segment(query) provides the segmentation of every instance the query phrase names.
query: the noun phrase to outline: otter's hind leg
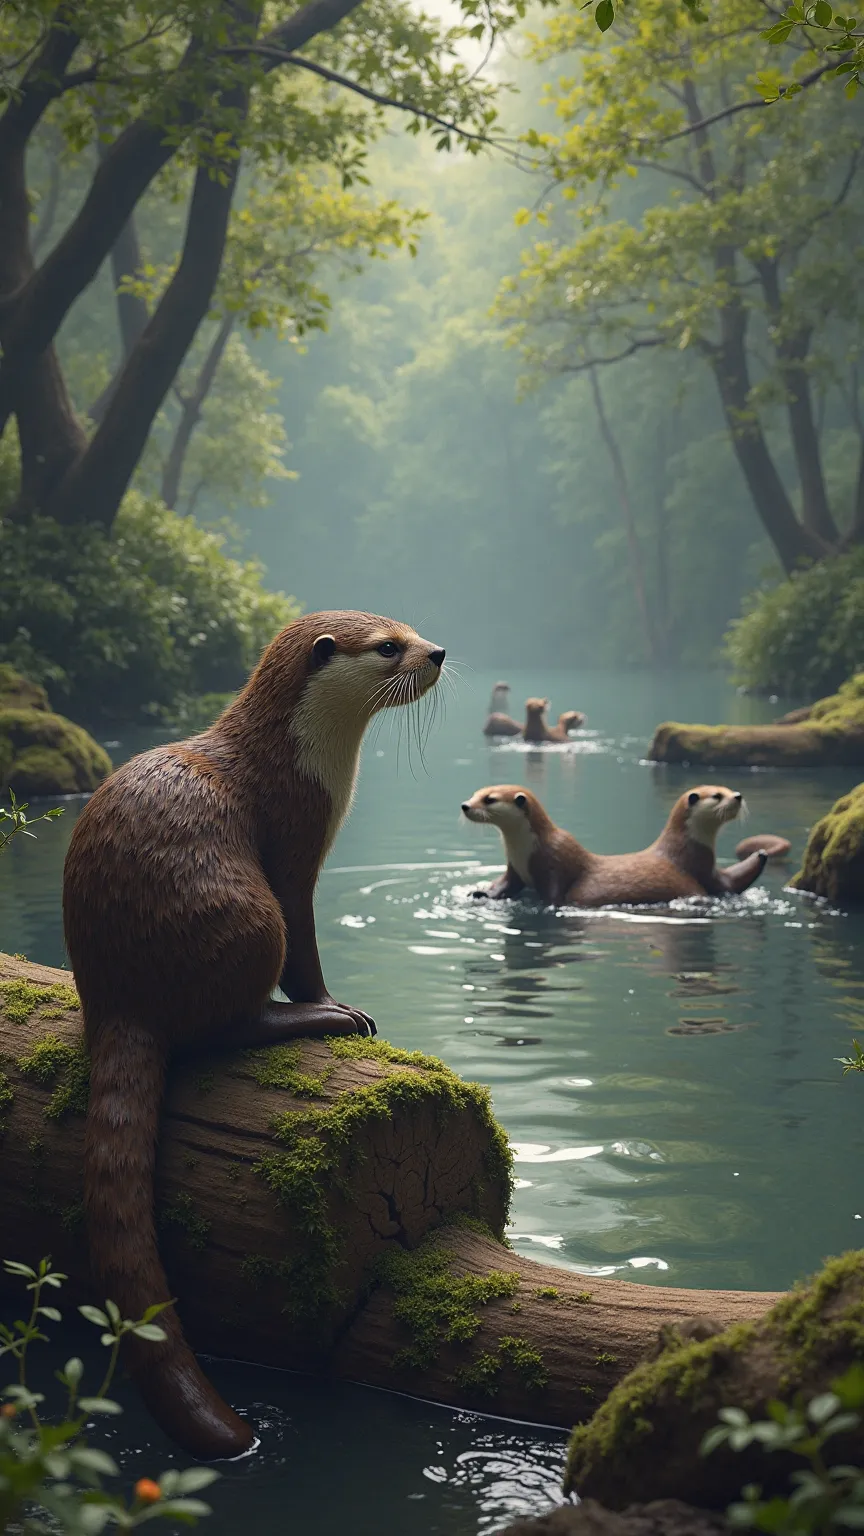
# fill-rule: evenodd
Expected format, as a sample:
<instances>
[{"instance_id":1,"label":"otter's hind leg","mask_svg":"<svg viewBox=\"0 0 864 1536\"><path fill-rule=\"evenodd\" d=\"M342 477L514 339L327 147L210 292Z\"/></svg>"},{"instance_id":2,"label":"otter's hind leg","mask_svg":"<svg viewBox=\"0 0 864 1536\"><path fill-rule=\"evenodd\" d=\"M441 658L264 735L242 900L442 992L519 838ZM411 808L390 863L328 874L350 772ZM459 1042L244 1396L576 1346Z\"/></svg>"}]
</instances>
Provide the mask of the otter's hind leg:
<instances>
[{"instance_id":1,"label":"otter's hind leg","mask_svg":"<svg viewBox=\"0 0 864 1536\"><path fill-rule=\"evenodd\" d=\"M721 890L726 893L737 894L743 892L758 879L764 869L767 859L766 853L760 849L744 860L725 869L716 871Z\"/></svg>"}]
</instances>

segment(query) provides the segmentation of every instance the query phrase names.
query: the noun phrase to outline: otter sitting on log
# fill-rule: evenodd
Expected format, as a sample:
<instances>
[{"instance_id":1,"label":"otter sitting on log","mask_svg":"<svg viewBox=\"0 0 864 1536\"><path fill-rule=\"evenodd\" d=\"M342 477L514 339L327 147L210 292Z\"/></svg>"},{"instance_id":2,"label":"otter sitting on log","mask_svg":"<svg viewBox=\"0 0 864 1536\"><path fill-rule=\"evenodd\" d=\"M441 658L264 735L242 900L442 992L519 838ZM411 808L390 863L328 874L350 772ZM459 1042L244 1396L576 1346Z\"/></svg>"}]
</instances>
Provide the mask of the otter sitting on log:
<instances>
[{"instance_id":1,"label":"otter sitting on log","mask_svg":"<svg viewBox=\"0 0 864 1536\"><path fill-rule=\"evenodd\" d=\"M483 734L487 736L514 736L522 734L522 727L507 713L510 689L509 684L505 682L497 682L493 688L490 703L490 711L483 728Z\"/></svg>"},{"instance_id":2,"label":"otter sitting on log","mask_svg":"<svg viewBox=\"0 0 864 1536\"><path fill-rule=\"evenodd\" d=\"M478 898L504 899L518 895L525 887L533 887L546 903L593 906L665 903L677 898L705 895L717 896L744 891L761 874L767 858L762 850L726 869L716 867L715 842L721 826L740 815L742 795L720 786L700 786L682 795L673 807L661 836L648 848L628 855L596 856L552 822L535 795L521 786L501 785L480 789L462 805L463 814L472 822L493 824L501 831L507 857L506 873L489 888L471 893Z\"/></svg>"},{"instance_id":3,"label":"otter sitting on log","mask_svg":"<svg viewBox=\"0 0 864 1536\"><path fill-rule=\"evenodd\" d=\"M325 987L316 942L313 893L321 865L353 798L363 732L377 710L417 701L438 682L445 654L406 625L361 612L328 612L302 616L271 642L246 687L210 729L186 742L157 747L124 764L93 794L75 825L66 859L63 896L65 938L82 1007L91 1071L84 1157L84 1193L93 1279L126 1318L138 1319L151 1304L168 1301L170 1293L157 1249L153 1207L155 1150L167 1060L174 1052L255 1047L299 1037L375 1033L374 1023L361 1009L335 1002ZM128 1338L127 1364L157 1422L180 1445L199 1458L233 1457L251 1446L254 1430L227 1406L201 1372L172 1307L159 1316L168 1338L159 1345ZM277 983L292 1001L270 1001Z\"/></svg>"},{"instance_id":4,"label":"otter sitting on log","mask_svg":"<svg viewBox=\"0 0 864 1536\"><path fill-rule=\"evenodd\" d=\"M526 701L526 717L522 733L524 741L533 743L548 742L562 743L569 740L569 732L584 725L586 716L582 713L577 711L567 711L561 714L556 725L551 727L546 722L545 716L549 706L549 699L531 698Z\"/></svg>"}]
</instances>

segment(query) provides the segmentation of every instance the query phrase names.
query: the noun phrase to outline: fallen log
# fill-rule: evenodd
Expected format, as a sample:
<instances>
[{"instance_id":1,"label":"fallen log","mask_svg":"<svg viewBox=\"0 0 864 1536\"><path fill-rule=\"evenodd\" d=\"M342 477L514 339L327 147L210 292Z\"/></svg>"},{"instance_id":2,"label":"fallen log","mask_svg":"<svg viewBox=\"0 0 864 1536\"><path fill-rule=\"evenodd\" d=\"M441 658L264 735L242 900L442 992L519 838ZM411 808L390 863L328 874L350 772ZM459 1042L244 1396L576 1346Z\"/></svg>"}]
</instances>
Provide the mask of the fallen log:
<instances>
[{"instance_id":1,"label":"fallen log","mask_svg":"<svg viewBox=\"0 0 864 1536\"><path fill-rule=\"evenodd\" d=\"M691 1291L590 1277L519 1257L503 1241L511 1177L507 1139L492 1117L487 1090L464 1082L436 1059L358 1039L292 1044L175 1065L167 1094L157 1168L157 1204L161 1250L187 1335L199 1351L285 1367L314 1370L484 1412L569 1427L588 1418L621 1378L671 1331L697 1337L762 1315L777 1297L770 1293ZM0 1255L31 1263L46 1253L69 1278L69 1300L104 1300L90 1289L81 1197L81 1158L89 1071L71 974L0 954Z\"/></svg>"},{"instance_id":2,"label":"fallen log","mask_svg":"<svg viewBox=\"0 0 864 1536\"><path fill-rule=\"evenodd\" d=\"M737 766L783 766L787 767L864 766L864 673L859 673L842 686L838 693L820 700L804 711L795 711L771 724L760 726L714 726L665 722L657 727L648 753L649 761L722 767Z\"/></svg>"}]
</instances>

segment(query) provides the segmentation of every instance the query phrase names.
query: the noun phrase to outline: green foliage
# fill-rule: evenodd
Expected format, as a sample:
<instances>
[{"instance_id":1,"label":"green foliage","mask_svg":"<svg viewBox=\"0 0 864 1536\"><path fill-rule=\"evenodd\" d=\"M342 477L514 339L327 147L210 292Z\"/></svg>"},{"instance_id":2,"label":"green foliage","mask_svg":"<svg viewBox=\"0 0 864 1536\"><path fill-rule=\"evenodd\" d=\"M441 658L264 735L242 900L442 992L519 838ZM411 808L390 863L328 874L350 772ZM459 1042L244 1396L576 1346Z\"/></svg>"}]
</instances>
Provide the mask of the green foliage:
<instances>
[{"instance_id":1,"label":"green foliage","mask_svg":"<svg viewBox=\"0 0 864 1536\"><path fill-rule=\"evenodd\" d=\"M27 1380L29 1353L34 1344L47 1343L43 1319L58 1323L63 1320L56 1306L46 1304L45 1293L60 1287L67 1276L53 1270L48 1259L43 1259L36 1270L25 1264L8 1260L3 1264L7 1274L20 1279L32 1298L28 1317L8 1326L0 1322L0 1353L14 1369L17 1379L0 1388L0 1528L49 1533L59 1530L71 1536L96 1536L110 1525L129 1530L155 1518L190 1524L211 1512L208 1506L193 1496L218 1479L219 1473L201 1467L165 1473L156 1481L145 1478L139 1480L130 1499L105 1491L102 1479L119 1476L119 1469L107 1453L88 1444L82 1432L90 1419L121 1414L122 1408L107 1395L117 1367L121 1342L128 1334L155 1343L167 1338L163 1328L154 1321L169 1303L152 1305L138 1321L123 1319L118 1307L109 1299L103 1309L86 1304L78 1309L85 1319L101 1329L101 1342L109 1351L105 1373L95 1395L82 1395L83 1362L75 1356L55 1373L66 1398L61 1421L43 1419L45 1396L30 1389Z\"/></svg>"},{"instance_id":2,"label":"green foliage","mask_svg":"<svg viewBox=\"0 0 864 1536\"><path fill-rule=\"evenodd\" d=\"M864 662L864 549L859 549L816 564L775 585L764 588L745 603L744 616L731 624L725 643L726 653L732 664L736 680L755 690L813 697L833 691Z\"/></svg>"},{"instance_id":3,"label":"green foliage","mask_svg":"<svg viewBox=\"0 0 864 1536\"><path fill-rule=\"evenodd\" d=\"M859 1427L864 1403L864 1367L857 1363L831 1383L830 1390L810 1399L806 1406L773 1400L767 1404L768 1418L752 1421L743 1408L729 1407L719 1410L719 1425L704 1436L700 1451L705 1456L724 1446L738 1453L756 1446L764 1453L779 1452L804 1464L791 1473L789 1495L763 1499L760 1486L748 1485L742 1491L742 1499L727 1509L728 1522L735 1528L760 1530L772 1536L826 1536L837 1531L864 1527L864 1471L849 1465L827 1465L824 1449L830 1441Z\"/></svg>"},{"instance_id":4,"label":"green foliage","mask_svg":"<svg viewBox=\"0 0 864 1536\"><path fill-rule=\"evenodd\" d=\"M844 1075L850 1071L859 1072L864 1072L864 1049L858 1041L853 1038L852 1043L854 1055L850 1057L835 1058L842 1066Z\"/></svg>"},{"instance_id":5,"label":"green foliage","mask_svg":"<svg viewBox=\"0 0 864 1536\"><path fill-rule=\"evenodd\" d=\"M178 696L233 689L242 684L265 644L299 611L291 599L264 590L260 565L233 560L224 553L224 538L134 493L127 497L110 537L97 528L65 529L45 518L23 527L9 524L0 533L3 555L0 579L0 656L65 697L72 709L124 719L146 716L172 704Z\"/></svg>"},{"instance_id":6,"label":"green foliage","mask_svg":"<svg viewBox=\"0 0 864 1536\"><path fill-rule=\"evenodd\" d=\"M43 821L54 820L63 814L63 808L53 808L36 816L28 818L26 814L29 808L28 803L18 804L14 792L10 791L10 808L0 806L0 854L6 851L15 836L20 835L35 838L36 834L29 829Z\"/></svg>"},{"instance_id":7,"label":"green foliage","mask_svg":"<svg viewBox=\"0 0 864 1536\"><path fill-rule=\"evenodd\" d=\"M22 1073L42 1086L57 1082L43 1112L47 1119L61 1120L68 1114L86 1115L89 1098L89 1057L83 1045L72 1045L49 1033L36 1043L29 1055L18 1059L16 1064ZM77 995L74 1003L66 1006L77 1006ZM8 1003L5 1010L9 1014Z\"/></svg>"}]
</instances>

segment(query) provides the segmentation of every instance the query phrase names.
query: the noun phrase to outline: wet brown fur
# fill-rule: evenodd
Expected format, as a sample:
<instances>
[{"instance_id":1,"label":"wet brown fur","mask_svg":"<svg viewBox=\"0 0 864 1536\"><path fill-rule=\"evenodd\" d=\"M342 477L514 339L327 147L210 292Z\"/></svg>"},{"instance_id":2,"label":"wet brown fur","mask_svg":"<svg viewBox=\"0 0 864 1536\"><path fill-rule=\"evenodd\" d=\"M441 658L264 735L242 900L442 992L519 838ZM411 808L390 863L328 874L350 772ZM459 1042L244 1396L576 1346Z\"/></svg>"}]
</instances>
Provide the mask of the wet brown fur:
<instances>
[{"instance_id":1,"label":"wet brown fur","mask_svg":"<svg viewBox=\"0 0 864 1536\"><path fill-rule=\"evenodd\" d=\"M498 899L517 895L527 886L534 887L543 900L551 904L571 903L582 906L657 904L683 897L737 893L747 888L764 869L765 854L757 852L741 863L722 870L717 867L713 844L698 841L687 832L691 808L687 797L695 792L705 799L715 796L718 786L702 786L679 797L661 834L649 848L631 854L608 856L593 854L567 832L557 827L533 794L521 786L503 785L480 789L462 808L469 820L488 821L501 829L508 855L506 874L486 891L473 894ZM508 838L494 808L484 803L490 794L498 802L512 803L525 819L529 835L524 837L517 821L510 821L511 834ZM732 792L724 788L720 792L734 802ZM723 824L718 818L716 830Z\"/></svg>"},{"instance_id":2,"label":"wet brown fur","mask_svg":"<svg viewBox=\"0 0 864 1536\"><path fill-rule=\"evenodd\" d=\"M585 715L577 711L566 711L560 715L557 724L551 727L546 723L545 714L549 707L549 701L545 699L531 698L526 701L526 718L522 731L523 739L530 743L551 742L561 743L569 740L568 732L583 725L585 721Z\"/></svg>"},{"instance_id":3,"label":"wet brown fur","mask_svg":"<svg viewBox=\"0 0 864 1536\"><path fill-rule=\"evenodd\" d=\"M773 834L762 834L747 837L738 843L736 847L736 854L739 859L743 859L752 853L760 850L764 852L769 861L784 859L790 851L791 845L790 841Z\"/></svg>"},{"instance_id":4,"label":"wet brown fur","mask_svg":"<svg viewBox=\"0 0 864 1536\"><path fill-rule=\"evenodd\" d=\"M177 1052L260 1045L308 1034L375 1032L365 1013L333 1002L324 985L315 936L313 893L321 864L348 805L363 731L374 709L420 696L438 677L442 655L404 625L371 614L330 612L304 616L277 635L244 690L209 730L188 741L159 747L125 763L93 795L74 827L64 871L64 933L82 1005L91 1063L91 1084L85 1143L85 1202L94 1283L131 1319L171 1296L158 1253L153 1210L153 1171L166 1063ZM161 1345L130 1338L127 1363L161 1428L194 1455L206 1458L238 1454L250 1445L254 1432L220 1398L198 1367L172 1307L159 1317L169 1336ZM307 760L310 700L327 699L331 686L350 688L355 662L365 688L354 711L351 697L323 719L325 759L347 764L337 789L312 775ZM392 662L374 658L370 638L383 633L406 647ZM292 1000L290 1004L269 1001L277 982ZM324 684L314 678L337 662Z\"/></svg>"}]
</instances>

